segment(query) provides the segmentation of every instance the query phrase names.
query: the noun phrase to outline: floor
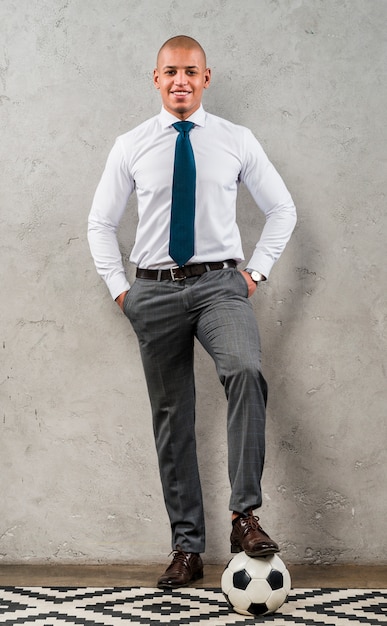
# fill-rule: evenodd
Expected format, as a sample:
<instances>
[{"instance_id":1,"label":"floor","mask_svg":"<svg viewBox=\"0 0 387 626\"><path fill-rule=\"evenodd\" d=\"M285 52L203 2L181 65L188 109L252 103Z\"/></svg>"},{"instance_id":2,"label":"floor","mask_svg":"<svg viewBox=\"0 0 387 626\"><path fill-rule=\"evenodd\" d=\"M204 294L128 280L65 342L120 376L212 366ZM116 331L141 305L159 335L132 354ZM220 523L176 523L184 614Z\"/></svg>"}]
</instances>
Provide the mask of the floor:
<instances>
[{"instance_id":1,"label":"floor","mask_svg":"<svg viewBox=\"0 0 387 626\"><path fill-rule=\"evenodd\" d=\"M292 582L292 588L286 601L274 614L257 617L239 614L229 605L220 588L223 565L205 565L205 579L189 587L167 592L155 588L156 580L164 566L116 565L1 565L0 570L0 625L5 626L145 626L233 626L272 622L277 626L296 626L300 624L311 626L387 626L387 567L341 566L289 566Z\"/></svg>"},{"instance_id":2,"label":"floor","mask_svg":"<svg viewBox=\"0 0 387 626\"><path fill-rule=\"evenodd\" d=\"M0 565L0 586L48 586L105 587L109 586L120 587L136 586L143 587L154 587L158 577L164 569L164 565L129 565L123 564L105 565L15 565ZM350 565L331 565L327 566L309 565L294 565L289 567L293 588L349 588L374 589L387 588L387 565L372 566ZM211 588L218 587L224 565L205 565L205 577L192 586L198 588Z\"/></svg>"}]
</instances>

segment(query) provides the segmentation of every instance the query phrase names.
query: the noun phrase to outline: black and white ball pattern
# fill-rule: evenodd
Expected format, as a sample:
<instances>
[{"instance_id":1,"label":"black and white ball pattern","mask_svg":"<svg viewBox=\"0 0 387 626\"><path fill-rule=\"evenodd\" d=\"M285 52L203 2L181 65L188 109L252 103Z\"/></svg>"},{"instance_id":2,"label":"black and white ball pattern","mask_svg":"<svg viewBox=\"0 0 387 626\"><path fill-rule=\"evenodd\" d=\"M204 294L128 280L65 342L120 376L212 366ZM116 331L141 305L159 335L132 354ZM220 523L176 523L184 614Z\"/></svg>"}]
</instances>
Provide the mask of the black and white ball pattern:
<instances>
[{"instance_id":1,"label":"black and white ball pattern","mask_svg":"<svg viewBox=\"0 0 387 626\"><path fill-rule=\"evenodd\" d=\"M222 591L230 607L238 613L248 616L258 616L271 614L278 610L285 602L291 589L291 578L286 566L277 554L265 557L253 558L247 556L245 552L240 552L227 565L222 575L221 582Z\"/></svg>"}]
</instances>

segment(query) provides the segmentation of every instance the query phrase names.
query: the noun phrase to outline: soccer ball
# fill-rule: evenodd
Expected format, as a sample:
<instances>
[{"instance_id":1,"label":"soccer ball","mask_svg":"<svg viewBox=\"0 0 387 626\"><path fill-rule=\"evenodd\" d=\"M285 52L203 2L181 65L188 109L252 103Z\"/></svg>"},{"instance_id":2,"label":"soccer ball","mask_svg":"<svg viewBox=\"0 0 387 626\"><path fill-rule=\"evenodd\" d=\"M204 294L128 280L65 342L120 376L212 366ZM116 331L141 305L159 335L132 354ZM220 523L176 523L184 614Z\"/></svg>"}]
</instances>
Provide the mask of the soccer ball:
<instances>
[{"instance_id":1,"label":"soccer ball","mask_svg":"<svg viewBox=\"0 0 387 626\"><path fill-rule=\"evenodd\" d=\"M264 557L254 558L247 556L245 552L239 552L227 565L222 575L221 582L222 591L230 607L238 613L248 616L259 616L271 614L280 608L286 600L291 588L291 578L286 566L277 554Z\"/></svg>"}]
</instances>

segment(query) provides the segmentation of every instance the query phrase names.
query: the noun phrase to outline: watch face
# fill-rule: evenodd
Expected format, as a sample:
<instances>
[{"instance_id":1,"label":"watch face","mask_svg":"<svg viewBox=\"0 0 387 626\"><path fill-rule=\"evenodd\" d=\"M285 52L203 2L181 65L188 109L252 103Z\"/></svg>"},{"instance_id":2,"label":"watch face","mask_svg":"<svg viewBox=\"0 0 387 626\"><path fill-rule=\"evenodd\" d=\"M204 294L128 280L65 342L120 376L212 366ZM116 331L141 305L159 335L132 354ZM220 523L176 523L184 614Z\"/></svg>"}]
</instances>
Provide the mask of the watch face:
<instances>
[{"instance_id":1,"label":"watch face","mask_svg":"<svg viewBox=\"0 0 387 626\"><path fill-rule=\"evenodd\" d=\"M256 282L259 282L261 279L261 274L259 272L255 271L254 270L251 274L252 279Z\"/></svg>"}]
</instances>

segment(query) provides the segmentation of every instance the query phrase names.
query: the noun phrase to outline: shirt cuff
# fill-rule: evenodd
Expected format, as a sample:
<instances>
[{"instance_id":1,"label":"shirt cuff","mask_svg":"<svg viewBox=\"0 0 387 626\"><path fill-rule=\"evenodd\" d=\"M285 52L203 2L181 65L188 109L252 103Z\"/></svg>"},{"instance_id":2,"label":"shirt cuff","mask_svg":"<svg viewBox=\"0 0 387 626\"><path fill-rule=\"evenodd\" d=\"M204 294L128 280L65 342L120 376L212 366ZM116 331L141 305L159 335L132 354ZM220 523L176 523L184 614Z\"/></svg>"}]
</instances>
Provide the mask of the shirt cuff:
<instances>
[{"instance_id":1,"label":"shirt cuff","mask_svg":"<svg viewBox=\"0 0 387 626\"><path fill-rule=\"evenodd\" d=\"M114 301L122 292L129 291L131 287L124 274L123 276L119 275L114 277L107 285L111 295Z\"/></svg>"}]
</instances>

